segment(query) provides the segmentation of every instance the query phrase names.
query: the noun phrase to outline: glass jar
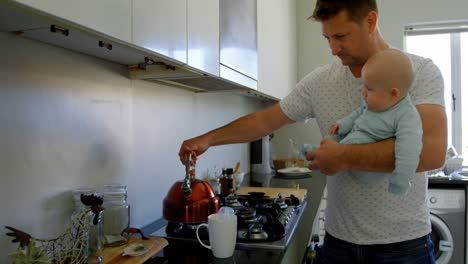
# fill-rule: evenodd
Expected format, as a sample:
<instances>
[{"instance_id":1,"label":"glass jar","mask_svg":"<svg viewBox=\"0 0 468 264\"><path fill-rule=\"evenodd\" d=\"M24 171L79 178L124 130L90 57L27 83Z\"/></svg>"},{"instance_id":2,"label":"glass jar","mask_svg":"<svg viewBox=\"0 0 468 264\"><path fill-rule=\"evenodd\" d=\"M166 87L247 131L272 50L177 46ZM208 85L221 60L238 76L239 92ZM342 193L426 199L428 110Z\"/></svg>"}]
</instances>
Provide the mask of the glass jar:
<instances>
[{"instance_id":1,"label":"glass jar","mask_svg":"<svg viewBox=\"0 0 468 264\"><path fill-rule=\"evenodd\" d=\"M86 234L84 234L87 249L85 258L86 258L88 264L97 264L102 263L103 259L102 254L103 244L103 223L102 219L103 213L101 210L96 216L93 212L89 211L86 215L86 219L85 220L89 228ZM72 221L75 217L74 221L80 221L77 219L82 217L85 211L89 210L86 205L81 202L81 195L92 195L101 196L95 189L91 188L80 188L72 191L73 195L74 208L74 212L72 216ZM76 234L79 235L78 229Z\"/></svg>"},{"instance_id":2,"label":"glass jar","mask_svg":"<svg viewBox=\"0 0 468 264\"><path fill-rule=\"evenodd\" d=\"M128 243L128 238L123 231L129 227L130 213L130 207L127 201L127 189L125 185L103 185L103 207L105 208L103 217L104 239L105 246L118 246Z\"/></svg>"},{"instance_id":3,"label":"glass jar","mask_svg":"<svg viewBox=\"0 0 468 264\"><path fill-rule=\"evenodd\" d=\"M103 220L102 222L103 211L100 211L96 217L92 212L92 220L91 218L92 224L90 230L90 234L88 258L88 264L99 264L103 262L103 253L102 251L104 246L103 235ZM93 221L97 218L97 223Z\"/></svg>"}]
</instances>

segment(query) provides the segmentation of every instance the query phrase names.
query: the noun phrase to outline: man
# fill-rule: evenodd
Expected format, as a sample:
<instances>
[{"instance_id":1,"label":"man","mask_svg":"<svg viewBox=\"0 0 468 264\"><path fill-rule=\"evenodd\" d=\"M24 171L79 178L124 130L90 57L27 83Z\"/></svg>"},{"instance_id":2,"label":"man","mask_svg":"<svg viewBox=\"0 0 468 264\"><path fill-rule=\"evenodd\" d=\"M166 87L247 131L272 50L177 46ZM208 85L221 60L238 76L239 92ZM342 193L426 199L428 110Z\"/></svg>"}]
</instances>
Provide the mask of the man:
<instances>
[{"instance_id":1,"label":"man","mask_svg":"<svg viewBox=\"0 0 468 264\"><path fill-rule=\"evenodd\" d=\"M388 181L373 185L367 185L355 182L346 170L356 170L382 172L391 172L394 167L395 138L374 143L359 145L338 144L331 139L323 139L319 148L307 154L311 169L318 169L327 176L328 194L326 216L326 235L323 249L324 263L434 263L433 249L429 234L431 230L426 198L427 192L427 178L422 172L410 177L412 183L407 195L397 196L387 191ZM380 34L377 23L378 10L375 0L318 0L312 18L321 23L323 35L328 42L333 55L340 59L318 68L305 77L290 94L279 103L270 108L240 118L227 125L183 142L179 154L182 163L186 152L193 151L199 156L212 146L253 141L289 123L315 117L324 136L335 121L347 115L360 104L362 87L361 70L364 64L372 55L389 47ZM410 90L411 97L421 117L423 129L423 146L417 171L421 172L439 168L444 164L447 137L445 113L443 103L443 82L439 69L430 61L414 55L410 55L415 73L415 79Z\"/></svg>"}]
</instances>

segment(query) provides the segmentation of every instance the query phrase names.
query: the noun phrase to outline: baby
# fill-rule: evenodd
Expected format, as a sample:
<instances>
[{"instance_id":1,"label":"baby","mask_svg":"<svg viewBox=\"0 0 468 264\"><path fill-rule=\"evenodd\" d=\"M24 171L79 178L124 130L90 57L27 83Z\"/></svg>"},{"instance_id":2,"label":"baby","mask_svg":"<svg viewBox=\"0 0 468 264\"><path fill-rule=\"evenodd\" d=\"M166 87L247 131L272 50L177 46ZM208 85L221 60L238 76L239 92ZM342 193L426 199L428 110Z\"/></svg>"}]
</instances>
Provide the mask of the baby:
<instances>
[{"instance_id":1,"label":"baby","mask_svg":"<svg viewBox=\"0 0 468 264\"><path fill-rule=\"evenodd\" d=\"M419 114L412 103L408 92L413 80L413 73L411 61L403 52L395 49L387 49L374 55L367 61L362 70L362 77L364 84L362 89L363 105L346 117L340 120L330 128L329 132L335 140L343 144L363 144L370 143L396 136L395 147L395 169L391 174L359 171L351 171L352 175L360 182L373 183L383 180L387 175L389 179L389 192L400 195L406 194L410 186L410 177L414 175L419 162L419 157L422 146L422 126Z\"/></svg>"}]
</instances>

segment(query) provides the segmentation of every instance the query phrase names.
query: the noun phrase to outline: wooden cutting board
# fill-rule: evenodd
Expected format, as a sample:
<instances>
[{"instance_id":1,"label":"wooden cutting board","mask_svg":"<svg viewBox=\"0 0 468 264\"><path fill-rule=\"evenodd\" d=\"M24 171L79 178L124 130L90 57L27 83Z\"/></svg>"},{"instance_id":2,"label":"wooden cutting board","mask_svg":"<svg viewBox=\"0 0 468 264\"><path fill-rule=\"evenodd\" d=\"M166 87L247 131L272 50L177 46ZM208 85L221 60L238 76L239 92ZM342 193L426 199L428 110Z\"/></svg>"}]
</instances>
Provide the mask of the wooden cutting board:
<instances>
[{"instance_id":1,"label":"wooden cutting board","mask_svg":"<svg viewBox=\"0 0 468 264\"><path fill-rule=\"evenodd\" d=\"M243 187L245 186L238 188L237 193L239 195L248 195L249 192L264 192L266 196L273 197L278 197L278 194L281 193L283 197L288 197L292 194L296 197L301 201L305 201L304 200L307 194L307 190L305 189L284 188L264 187Z\"/></svg>"},{"instance_id":2,"label":"wooden cutting board","mask_svg":"<svg viewBox=\"0 0 468 264\"><path fill-rule=\"evenodd\" d=\"M124 245L116 247L108 247L104 248L103 253L103 264L139 264L143 263L150 258L157 254L163 248L168 245L168 241L164 238L160 237L149 237L149 240L143 240L138 237L130 237L129 242ZM128 246L133 243L140 243L148 248L148 252L141 256L122 256L124 248Z\"/></svg>"}]
</instances>

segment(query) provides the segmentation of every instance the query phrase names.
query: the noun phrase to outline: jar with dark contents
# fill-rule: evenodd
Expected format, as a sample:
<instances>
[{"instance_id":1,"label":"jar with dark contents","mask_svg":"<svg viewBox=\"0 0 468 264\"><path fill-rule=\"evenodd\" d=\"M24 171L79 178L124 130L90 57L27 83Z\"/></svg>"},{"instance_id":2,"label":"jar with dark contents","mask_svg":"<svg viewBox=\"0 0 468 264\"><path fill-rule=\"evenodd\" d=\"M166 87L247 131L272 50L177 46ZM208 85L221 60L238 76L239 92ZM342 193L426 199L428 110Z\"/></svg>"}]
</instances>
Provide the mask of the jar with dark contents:
<instances>
[{"instance_id":1,"label":"jar with dark contents","mask_svg":"<svg viewBox=\"0 0 468 264\"><path fill-rule=\"evenodd\" d=\"M226 196L233 193L235 191L235 187L234 180L232 176L233 172L233 168L225 168L227 169L223 169L222 177L220 178L221 188L221 192L223 196Z\"/></svg>"}]
</instances>

